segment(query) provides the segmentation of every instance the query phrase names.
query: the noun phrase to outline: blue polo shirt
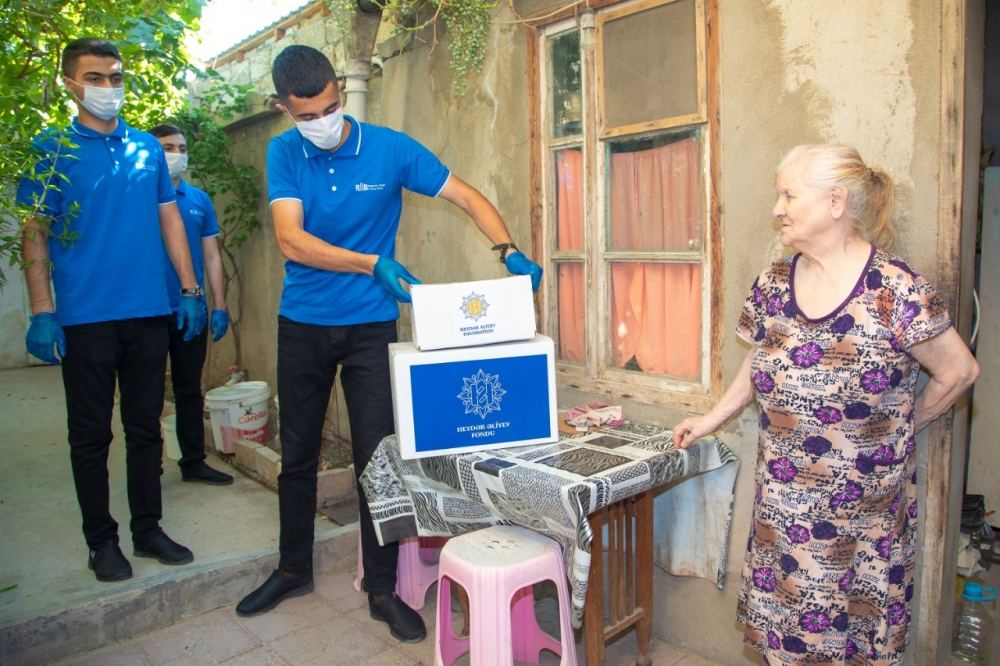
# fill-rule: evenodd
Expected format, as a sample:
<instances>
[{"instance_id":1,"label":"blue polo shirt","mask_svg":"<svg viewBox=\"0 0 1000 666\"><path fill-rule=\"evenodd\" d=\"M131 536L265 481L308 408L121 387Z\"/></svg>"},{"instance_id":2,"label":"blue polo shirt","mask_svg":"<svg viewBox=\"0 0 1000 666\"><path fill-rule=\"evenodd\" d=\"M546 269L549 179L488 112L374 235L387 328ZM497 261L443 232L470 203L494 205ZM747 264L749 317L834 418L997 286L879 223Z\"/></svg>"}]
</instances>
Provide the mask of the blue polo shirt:
<instances>
[{"instance_id":1,"label":"blue polo shirt","mask_svg":"<svg viewBox=\"0 0 1000 666\"><path fill-rule=\"evenodd\" d=\"M185 228L196 280L199 285L204 287L204 269L202 245L202 238L218 236L220 230L212 201L208 194L199 188L180 179L176 189L177 203ZM167 277L167 290L171 311L176 312L179 305L181 284L176 271L168 258L166 263Z\"/></svg>"},{"instance_id":2,"label":"blue polo shirt","mask_svg":"<svg viewBox=\"0 0 1000 666\"><path fill-rule=\"evenodd\" d=\"M402 204L403 188L431 197L437 196L449 178L450 172L429 150L405 134L388 128L361 123L347 115L352 130L346 142L335 151L323 151L302 137L295 127L271 139L267 157L267 172L270 204L286 198L301 201L304 213L304 230L329 244L357 252L393 257ZM387 294L370 275L322 270L288 260L285 264L286 273L279 314L297 322L321 325L347 325L395 320L400 316L396 300Z\"/></svg>"},{"instance_id":3,"label":"blue polo shirt","mask_svg":"<svg viewBox=\"0 0 1000 666\"><path fill-rule=\"evenodd\" d=\"M33 170L37 174L47 173L53 165L60 176L51 177L53 188L45 191L42 181L22 176L17 193L17 202L28 206L39 202L38 216L49 218L53 236L67 231L75 237L67 243L50 236L49 245L58 322L63 326L170 314L165 273L165 255L159 222L159 206L176 200L162 149L156 137L128 126L119 116L117 128L109 134L101 134L82 125L75 118L66 130L47 130L36 137L33 143L41 155ZM66 137L75 146L59 145L58 137Z\"/></svg>"}]
</instances>

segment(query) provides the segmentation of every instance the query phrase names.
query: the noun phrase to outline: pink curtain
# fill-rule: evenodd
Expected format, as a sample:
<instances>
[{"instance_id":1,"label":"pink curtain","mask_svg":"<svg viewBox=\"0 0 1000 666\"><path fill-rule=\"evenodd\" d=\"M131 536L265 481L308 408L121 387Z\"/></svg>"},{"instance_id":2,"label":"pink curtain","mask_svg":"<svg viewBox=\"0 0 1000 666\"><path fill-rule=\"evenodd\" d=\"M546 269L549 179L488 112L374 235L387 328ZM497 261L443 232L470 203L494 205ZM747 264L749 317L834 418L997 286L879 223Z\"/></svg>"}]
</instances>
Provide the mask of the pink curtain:
<instances>
[{"instance_id":1,"label":"pink curtain","mask_svg":"<svg viewBox=\"0 0 1000 666\"><path fill-rule=\"evenodd\" d=\"M582 207L583 167L582 152L577 149L561 150L556 154L557 198L557 248L564 251L581 251L583 247L583 214ZM559 262L558 267L558 302L559 358L572 362L583 362L585 355L584 264L578 262Z\"/></svg>"},{"instance_id":2,"label":"pink curtain","mask_svg":"<svg viewBox=\"0 0 1000 666\"><path fill-rule=\"evenodd\" d=\"M701 361L701 264L615 263L611 267L612 289L611 337L613 363L618 367L637 365L643 372L698 378ZM643 250L686 249L700 247L701 204L698 194L698 145L694 137L667 145L638 152L611 154L611 249Z\"/></svg>"}]
</instances>

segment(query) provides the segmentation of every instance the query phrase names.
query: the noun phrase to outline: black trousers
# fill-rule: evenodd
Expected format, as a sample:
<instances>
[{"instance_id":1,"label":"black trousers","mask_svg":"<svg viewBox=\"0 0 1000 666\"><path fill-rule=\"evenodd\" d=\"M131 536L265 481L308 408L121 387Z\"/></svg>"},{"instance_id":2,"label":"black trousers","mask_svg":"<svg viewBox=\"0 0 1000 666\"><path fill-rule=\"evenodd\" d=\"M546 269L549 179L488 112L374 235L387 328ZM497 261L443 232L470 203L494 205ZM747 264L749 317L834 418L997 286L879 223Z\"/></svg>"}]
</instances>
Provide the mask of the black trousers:
<instances>
[{"instance_id":1,"label":"black trousers","mask_svg":"<svg viewBox=\"0 0 1000 666\"><path fill-rule=\"evenodd\" d=\"M380 440L394 431L387 345L397 339L395 321L347 326L321 326L304 324L278 317L278 394L280 398L280 435L282 447L282 470L278 478L280 525L280 568L287 573L311 572L317 487L317 472L323 425L338 366L340 370L350 425L356 478L364 470ZM377 594L390 593L395 589L398 544L379 546L363 490L358 482L359 519L366 590Z\"/></svg>"},{"instance_id":2,"label":"black trousers","mask_svg":"<svg viewBox=\"0 0 1000 666\"><path fill-rule=\"evenodd\" d=\"M201 389L202 370L206 355L208 333L207 328L200 334L188 342L183 341L183 331L177 329L176 314L170 317L169 336L169 357L171 373L171 379L176 409L176 431L182 456L178 464L182 470L206 459L203 417L204 401Z\"/></svg>"},{"instance_id":3,"label":"black trousers","mask_svg":"<svg viewBox=\"0 0 1000 666\"><path fill-rule=\"evenodd\" d=\"M64 327L68 353L61 364L66 397L71 464L83 522L83 531L88 546L95 548L110 541L118 542L118 524L110 514L107 458L113 436L111 427L116 379L120 390L120 411L125 433L127 493L131 516L130 528L134 539L141 539L158 530L162 515L160 481L162 470L162 442L159 420L163 405L165 370L168 342L167 317L155 317L104 322Z\"/></svg>"}]
</instances>

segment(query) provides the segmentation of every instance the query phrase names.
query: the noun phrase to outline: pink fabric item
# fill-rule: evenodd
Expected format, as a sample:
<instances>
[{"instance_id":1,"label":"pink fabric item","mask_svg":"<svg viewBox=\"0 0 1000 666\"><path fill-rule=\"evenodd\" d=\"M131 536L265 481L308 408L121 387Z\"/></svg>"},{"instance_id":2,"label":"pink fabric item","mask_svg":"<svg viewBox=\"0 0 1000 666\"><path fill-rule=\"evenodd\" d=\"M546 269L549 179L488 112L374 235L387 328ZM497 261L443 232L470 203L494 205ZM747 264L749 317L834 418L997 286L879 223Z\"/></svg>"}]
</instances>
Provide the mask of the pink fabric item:
<instances>
[{"instance_id":1,"label":"pink fabric item","mask_svg":"<svg viewBox=\"0 0 1000 666\"><path fill-rule=\"evenodd\" d=\"M396 595L407 605L416 610L422 609L426 605L425 600L427 589L437 581L438 567L434 560L448 539L444 537L414 537L400 540L397 573ZM362 591L362 581L364 573L360 535L359 533L358 546L357 571L353 586L356 591Z\"/></svg>"},{"instance_id":2,"label":"pink fabric item","mask_svg":"<svg viewBox=\"0 0 1000 666\"><path fill-rule=\"evenodd\" d=\"M585 432L592 426L606 425L617 426L624 423L621 406L612 406L599 402L593 402L582 405L575 406L564 412L563 418L566 423L575 427L578 431Z\"/></svg>"},{"instance_id":3,"label":"pink fabric item","mask_svg":"<svg viewBox=\"0 0 1000 666\"><path fill-rule=\"evenodd\" d=\"M452 538L442 550L439 567L438 606L435 633L435 666L449 666L468 651L470 666L493 666L518 662L539 663L539 653L543 648L561 656L560 665L576 666L575 640L571 624L567 579L564 571L561 548L554 540L522 527L500 526L487 528ZM532 586L544 580L554 580L558 594L561 640L557 641L539 628L535 616ZM469 595L470 633L468 638L456 636L452 625L451 598L451 582L461 585Z\"/></svg>"},{"instance_id":4,"label":"pink fabric item","mask_svg":"<svg viewBox=\"0 0 1000 666\"><path fill-rule=\"evenodd\" d=\"M621 263L612 263L611 355L615 366L624 367L633 360L643 372L696 378L700 375L701 353L701 265L689 263ZM697 139L693 137L643 151L612 154L611 159L611 248L615 250L686 250L701 246L702 198L699 193L700 160Z\"/></svg>"},{"instance_id":5,"label":"pink fabric item","mask_svg":"<svg viewBox=\"0 0 1000 666\"><path fill-rule=\"evenodd\" d=\"M580 149L566 149L556 153L556 167L558 187L557 196L557 248L561 251L580 251L584 250L583 235L583 158ZM559 341L559 358L564 361L583 362L585 357L585 289L583 262L558 262Z\"/></svg>"}]
</instances>

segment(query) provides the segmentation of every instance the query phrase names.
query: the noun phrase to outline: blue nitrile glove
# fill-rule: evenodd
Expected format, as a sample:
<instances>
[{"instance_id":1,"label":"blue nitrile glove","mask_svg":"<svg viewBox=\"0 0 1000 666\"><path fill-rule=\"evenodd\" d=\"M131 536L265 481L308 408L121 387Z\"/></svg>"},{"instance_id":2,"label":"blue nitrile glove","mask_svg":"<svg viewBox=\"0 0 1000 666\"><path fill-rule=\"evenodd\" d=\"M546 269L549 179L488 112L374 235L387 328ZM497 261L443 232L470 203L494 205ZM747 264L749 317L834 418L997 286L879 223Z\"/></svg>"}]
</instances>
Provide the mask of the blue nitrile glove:
<instances>
[{"instance_id":1,"label":"blue nitrile glove","mask_svg":"<svg viewBox=\"0 0 1000 666\"><path fill-rule=\"evenodd\" d=\"M209 326L213 342L217 342L225 335L228 330L229 324L229 316L227 310L218 309L214 309L211 313Z\"/></svg>"},{"instance_id":2,"label":"blue nitrile glove","mask_svg":"<svg viewBox=\"0 0 1000 666\"><path fill-rule=\"evenodd\" d=\"M505 265L510 273L516 275L530 275L532 286L532 290L537 291L539 287L543 272L540 266L529 259L522 252L516 252L509 255L505 258Z\"/></svg>"},{"instance_id":3,"label":"blue nitrile glove","mask_svg":"<svg viewBox=\"0 0 1000 666\"><path fill-rule=\"evenodd\" d=\"M411 275L403 265L393 259L380 256L373 269L373 275L381 287L390 295L401 302L411 303L411 295L400 286L399 282L400 278L410 284L421 284L420 280Z\"/></svg>"},{"instance_id":4,"label":"blue nitrile glove","mask_svg":"<svg viewBox=\"0 0 1000 666\"><path fill-rule=\"evenodd\" d=\"M66 358L66 341L64 333L53 312L43 312L30 317L30 325L26 337L26 348L28 353L47 363L54 364L60 364L60 358ZM53 353L53 345L58 352L59 358Z\"/></svg>"},{"instance_id":5,"label":"blue nitrile glove","mask_svg":"<svg viewBox=\"0 0 1000 666\"><path fill-rule=\"evenodd\" d=\"M183 341L188 342L200 334L205 328L207 316L207 308L203 298L194 296L181 295L179 302L177 314L177 330L184 330Z\"/></svg>"}]
</instances>

